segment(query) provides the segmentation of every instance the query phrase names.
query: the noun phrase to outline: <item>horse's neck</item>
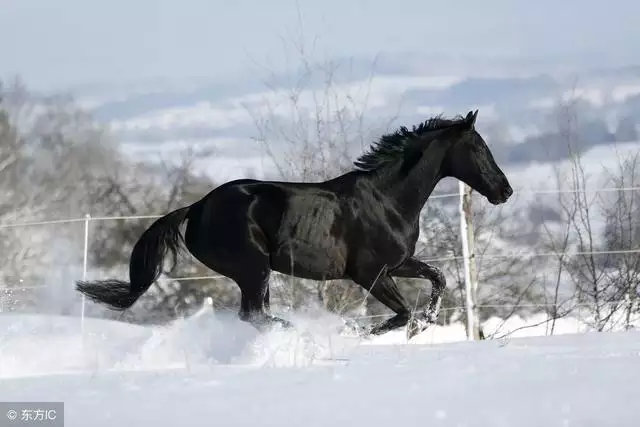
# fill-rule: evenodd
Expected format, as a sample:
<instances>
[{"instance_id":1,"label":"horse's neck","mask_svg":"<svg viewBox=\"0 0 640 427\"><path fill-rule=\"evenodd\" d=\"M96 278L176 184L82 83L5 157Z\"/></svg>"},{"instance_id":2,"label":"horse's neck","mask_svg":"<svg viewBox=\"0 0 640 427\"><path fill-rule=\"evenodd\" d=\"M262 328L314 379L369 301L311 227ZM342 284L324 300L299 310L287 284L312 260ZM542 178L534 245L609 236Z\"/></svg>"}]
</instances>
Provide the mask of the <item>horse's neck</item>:
<instances>
[{"instance_id":1,"label":"horse's neck","mask_svg":"<svg viewBox=\"0 0 640 427\"><path fill-rule=\"evenodd\" d=\"M399 171L400 165L391 166L385 170L381 170L376 177L377 187L388 197L395 202L397 208L409 222L418 218L425 204L438 182L442 179L441 166L445 156L445 152L435 145L426 149L422 157L407 174L401 175Z\"/></svg>"}]
</instances>

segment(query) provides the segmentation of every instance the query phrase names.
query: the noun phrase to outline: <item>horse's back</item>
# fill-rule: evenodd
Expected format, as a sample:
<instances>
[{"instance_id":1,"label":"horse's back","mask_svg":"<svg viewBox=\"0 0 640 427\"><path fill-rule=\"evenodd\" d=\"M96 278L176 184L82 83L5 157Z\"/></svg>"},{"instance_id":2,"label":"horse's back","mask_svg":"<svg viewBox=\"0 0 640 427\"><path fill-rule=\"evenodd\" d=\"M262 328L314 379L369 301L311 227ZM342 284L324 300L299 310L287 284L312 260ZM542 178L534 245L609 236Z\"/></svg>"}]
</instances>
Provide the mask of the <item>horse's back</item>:
<instances>
[{"instance_id":1,"label":"horse's back","mask_svg":"<svg viewBox=\"0 0 640 427\"><path fill-rule=\"evenodd\" d=\"M217 187L204 197L197 203L202 211L201 216L203 220L212 225L217 223L219 226L228 221L245 224L246 228L252 223L258 223L265 231L277 229L288 195L286 190L280 186L271 182L254 179L240 179L227 182Z\"/></svg>"},{"instance_id":2,"label":"horse's back","mask_svg":"<svg viewBox=\"0 0 640 427\"><path fill-rule=\"evenodd\" d=\"M301 183L290 183L249 179L242 179L224 183L212 191L199 202L204 216L208 218L209 223L221 223L227 221L242 221L248 226L258 226L266 237L272 250L276 250L284 238L295 237L305 240L313 240L316 235L328 232L333 218L340 213L340 206L335 194L316 185Z\"/></svg>"}]
</instances>

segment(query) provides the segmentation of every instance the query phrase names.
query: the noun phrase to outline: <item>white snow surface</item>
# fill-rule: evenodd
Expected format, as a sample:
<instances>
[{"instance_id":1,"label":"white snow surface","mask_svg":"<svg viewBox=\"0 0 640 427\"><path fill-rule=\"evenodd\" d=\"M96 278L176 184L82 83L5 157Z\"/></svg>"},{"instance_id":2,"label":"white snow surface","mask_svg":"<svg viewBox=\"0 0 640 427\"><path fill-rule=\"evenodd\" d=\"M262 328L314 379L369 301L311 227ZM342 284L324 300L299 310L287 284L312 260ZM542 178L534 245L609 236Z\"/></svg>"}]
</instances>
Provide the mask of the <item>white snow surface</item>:
<instances>
[{"instance_id":1,"label":"white snow surface","mask_svg":"<svg viewBox=\"0 0 640 427\"><path fill-rule=\"evenodd\" d=\"M575 333L583 330L577 321L566 319L559 322L557 332L563 335L528 337L546 332L539 328L520 329L518 338L465 342L463 326L436 327L416 337L415 342L407 343L401 331L366 341L333 333L341 322L333 317L297 318L295 331L275 331L261 335L248 325L204 311L198 315L165 327L130 325L112 321L86 319L81 333L79 319L34 315L0 315L0 401L64 401L66 427L135 426L292 426L301 427L345 425L374 427L405 426L638 426L638 417L634 402L640 398L640 331ZM512 330L534 320L515 320L506 327ZM491 333L495 320L485 323Z\"/></svg>"}]
</instances>

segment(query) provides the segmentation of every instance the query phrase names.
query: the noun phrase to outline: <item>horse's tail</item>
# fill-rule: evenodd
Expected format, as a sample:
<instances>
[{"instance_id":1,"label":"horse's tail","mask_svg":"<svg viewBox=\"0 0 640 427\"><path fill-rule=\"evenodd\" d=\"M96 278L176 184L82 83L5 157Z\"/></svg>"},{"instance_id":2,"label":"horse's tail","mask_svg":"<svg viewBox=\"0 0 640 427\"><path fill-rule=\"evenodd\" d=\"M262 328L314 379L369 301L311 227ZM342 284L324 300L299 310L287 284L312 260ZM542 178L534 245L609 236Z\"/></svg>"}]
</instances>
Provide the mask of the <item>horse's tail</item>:
<instances>
[{"instance_id":1,"label":"horse's tail","mask_svg":"<svg viewBox=\"0 0 640 427\"><path fill-rule=\"evenodd\" d=\"M180 226L186 220L190 206L176 210L156 220L142 235L136 243L132 251L129 270L130 282L117 280L87 281L78 281L76 285L77 290L92 300L108 305L111 309L123 310L132 306L138 299L158 278L162 272L163 261L168 252L171 252L175 264L183 238L180 232Z\"/></svg>"}]
</instances>

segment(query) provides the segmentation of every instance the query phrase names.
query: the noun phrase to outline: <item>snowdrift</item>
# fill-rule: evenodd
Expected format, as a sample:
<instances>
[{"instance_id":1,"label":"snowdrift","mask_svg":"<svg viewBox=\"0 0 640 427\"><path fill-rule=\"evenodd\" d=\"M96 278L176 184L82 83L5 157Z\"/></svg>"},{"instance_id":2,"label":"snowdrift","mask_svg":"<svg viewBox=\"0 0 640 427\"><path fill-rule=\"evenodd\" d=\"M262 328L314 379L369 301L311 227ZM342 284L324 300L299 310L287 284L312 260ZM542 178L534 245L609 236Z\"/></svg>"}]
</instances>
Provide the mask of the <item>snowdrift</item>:
<instances>
[{"instance_id":1,"label":"snowdrift","mask_svg":"<svg viewBox=\"0 0 640 427\"><path fill-rule=\"evenodd\" d=\"M78 319L31 316L0 315L0 368L2 401L64 401L66 427L149 426L243 426L258 423L261 427L349 425L371 427L397 425L470 426L637 426L637 414L633 402L640 398L637 384L640 379L640 332L591 333L438 344L403 344L388 334L366 343L354 337L342 337L332 332L336 319L297 319L299 327L296 331L276 331L262 336L230 319L217 319L209 312L165 328L132 326L114 322L87 319L81 335ZM418 338L425 341L456 338L437 327L430 338L427 332Z\"/></svg>"}]
</instances>

